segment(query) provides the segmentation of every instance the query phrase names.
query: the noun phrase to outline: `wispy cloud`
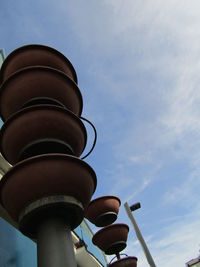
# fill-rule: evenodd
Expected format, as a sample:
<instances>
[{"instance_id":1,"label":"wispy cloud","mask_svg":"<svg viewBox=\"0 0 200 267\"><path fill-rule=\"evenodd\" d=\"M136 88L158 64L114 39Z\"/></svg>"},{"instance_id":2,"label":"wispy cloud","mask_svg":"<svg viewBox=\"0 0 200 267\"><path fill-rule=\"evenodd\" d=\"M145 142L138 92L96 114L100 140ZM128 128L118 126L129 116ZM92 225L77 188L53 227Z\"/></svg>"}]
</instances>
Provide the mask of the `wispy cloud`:
<instances>
[{"instance_id":1,"label":"wispy cloud","mask_svg":"<svg viewBox=\"0 0 200 267\"><path fill-rule=\"evenodd\" d=\"M163 229L159 229L162 231L162 237L158 240L152 238L146 238L144 237L156 264L156 266L184 266L184 264L192 258L198 257L199 243L199 236L200 232L199 227L199 223L200 215L198 210L180 218L176 218L175 221L171 221L169 225ZM139 257L139 266L142 267L147 265L147 262L141 248L139 243L135 241L135 237L132 237L132 240L129 240L129 245L126 251L129 255L133 254Z\"/></svg>"},{"instance_id":2,"label":"wispy cloud","mask_svg":"<svg viewBox=\"0 0 200 267\"><path fill-rule=\"evenodd\" d=\"M11 10L8 5L4 13L0 10L2 25L8 17L10 21L1 31L2 43L7 50L26 42L42 42L54 46L66 54L70 56L79 76L79 83L85 101L84 115L93 120L97 128L99 137L94 156L87 159L98 173L98 185L97 194L118 194L123 201L132 201L139 198L144 202L145 206L141 219L144 223L144 231L147 236L158 266L180 266L194 255L194 247L198 244L199 228L198 230L199 214L189 213L188 208L197 211L198 194L200 171L200 92L199 88L200 82L200 0L182 1L178 0L160 1L127 0L125 5L123 0L81 1L50 1L34 1L34 5L24 1L17 2L16 7ZM141 259L142 255L136 244L129 241L129 254L136 253L139 257L139 266L146 266L145 261ZM168 218L174 213L179 217L168 226ZM150 223L160 229L158 234L155 230L151 233ZM185 213L186 217L180 217L180 213ZM164 210L163 214L158 213Z\"/></svg>"},{"instance_id":3,"label":"wispy cloud","mask_svg":"<svg viewBox=\"0 0 200 267\"><path fill-rule=\"evenodd\" d=\"M143 153L145 154L139 155L133 155L129 157L129 161L136 164L140 164L147 163L152 161L152 156L150 152L145 153L147 152Z\"/></svg>"}]
</instances>

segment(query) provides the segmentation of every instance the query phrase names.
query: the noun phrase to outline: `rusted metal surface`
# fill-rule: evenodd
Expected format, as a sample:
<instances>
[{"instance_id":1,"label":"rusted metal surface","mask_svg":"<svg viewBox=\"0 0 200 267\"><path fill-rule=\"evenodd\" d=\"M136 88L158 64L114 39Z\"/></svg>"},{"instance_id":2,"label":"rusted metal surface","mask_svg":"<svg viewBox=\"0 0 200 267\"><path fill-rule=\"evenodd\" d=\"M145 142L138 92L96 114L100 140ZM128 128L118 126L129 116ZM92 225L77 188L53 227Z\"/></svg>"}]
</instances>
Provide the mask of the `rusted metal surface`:
<instances>
[{"instance_id":1,"label":"rusted metal surface","mask_svg":"<svg viewBox=\"0 0 200 267\"><path fill-rule=\"evenodd\" d=\"M1 199L2 204L14 220L18 221L20 212L28 205L32 202L45 196L58 195L63 195L72 196L76 199L81 202L84 208L87 207L95 190L97 181L95 173L89 165L76 157L59 154L50 154L46 155L41 155L22 161L9 170L4 176L1 181L0 187Z\"/></svg>"},{"instance_id":2,"label":"rusted metal surface","mask_svg":"<svg viewBox=\"0 0 200 267\"><path fill-rule=\"evenodd\" d=\"M85 127L80 118L83 106L82 96L78 87L76 73L70 61L55 49L40 45L30 45L14 50L7 58L3 64L0 74L0 115L5 122L0 134L0 147L3 155L13 166L3 177L0 182L0 199L3 206L13 220L18 223L22 232L29 237L37 239L38 257L38 267L47 267L51 266L64 267L76 267L70 230L79 225L84 217L84 213L88 206L97 184L96 174L90 166L79 158L86 145L87 139L87 133ZM95 140L90 153L96 141L96 134Z\"/></svg>"},{"instance_id":3,"label":"rusted metal surface","mask_svg":"<svg viewBox=\"0 0 200 267\"><path fill-rule=\"evenodd\" d=\"M66 223L66 224L70 225L71 230L77 227L81 222L83 218L84 209L82 203L73 197L64 195L57 195L51 196L41 198L31 203L24 208L21 212L19 216L19 228L22 233L29 237L33 239L37 239L37 232L38 228L43 220L49 217L49 215L55 217L62 217Z\"/></svg>"},{"instance_id":4,"label":"rusted metal surface","mask_svg":"<svg viewBox=\"0 0 200 267\"><path fill-rule=\"evenodd\" d=\"M123 250L126 247L126 243L128 235L129 229L128 225L124 224L118 224L120 223L116 224L113 224L105 227L98 231L94 236L92 240L92 242L107 254L109 255L114 254L116 254Z\"/></svg>"},{"instance_id":5,"label":"rusted metal surface","mask_svg":"<svg viewBox=\"0 0 200 267\"><path fill-rule=\"evenodd\" d=\"M71 112L61 107L45 105L40 105L23 109L9 118L3 126L0 133L0 145L3 156L12 164L14 164L18 162L24 149L29 147L31 153L30 146L31 144L34 151L34 143L36 148L34 154L30 153L30 156L26 153L28 157L39 154L64 152L67 144L72 150L69 154L73 154L79 157L85 147L87 139L87 135L85 127L81 120ZM50 144L49 146L45 146L45 142ZM56 142L58 146L55 146Z\"/></svg>"},{"instance_id":6,"label":"rusted metal surface","mask_svg":"<svg viewBox=\"0 0 200 267\"><path fill-rule=\"evenodd\" d=\"M9 116L21 109L26 103L32 99L42 97L46 97L58 101L63 104L66 108L70 110L74 113L79 116L81 115L83 105L82 96L80 91L77 85L67 76L63 73L55 69L50 68L46 67L30 67L16 73L10 77L4 82L0 88L0 114L3 120L7 120Z\"/></svg>"},{"instance_id":7,"label":"rusted metal surface","mask_svg":"<svg viewBox=\"0 0 200 267\"><path fill-rule=\"evenodd\" d=\"M108 267L137 267L137 258L135 257L125 257L127 258L120 259L108 265Z\"/></svg>"},{"instance_id":8,"label":"rusted metal surface","mask_svg":"<svg viewBox=\"0 0 200 267\"><path fill-rule=\"evenodd\" d=\"M87 210L86 217L89 220L97 226L99 227L103 227L113 223L117 218L118 213L121 202L119 198L115 196L104 196L99 198L98 198L91 201Z\"/></svg>"},{"instance_id":9,"label":"rusted metal surface","mask_svg":"<svg viewBox=\"0 0 200 267\"><path fill-rule=\"evenodd\" d=\"M55 49L47 46L36 44L29 45L23 46L15 50L11 53L8 56L4 61L1 69L0 80L2 82L15 72L23 68L31 66L45 66L54 68L59 70L63 72L67 75L77 83L77 76L74 68L70 61L61 53Z\"/></svg>"}]
</instances>

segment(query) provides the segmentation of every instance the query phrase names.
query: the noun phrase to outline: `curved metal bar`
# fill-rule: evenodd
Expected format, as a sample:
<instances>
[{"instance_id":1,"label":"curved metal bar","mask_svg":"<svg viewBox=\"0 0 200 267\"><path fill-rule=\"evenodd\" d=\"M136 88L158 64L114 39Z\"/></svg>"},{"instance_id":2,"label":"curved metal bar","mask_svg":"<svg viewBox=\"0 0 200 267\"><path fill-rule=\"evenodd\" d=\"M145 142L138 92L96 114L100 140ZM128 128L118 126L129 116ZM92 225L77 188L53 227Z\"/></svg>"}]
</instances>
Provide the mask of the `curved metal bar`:
<instances>
[{"instance_id":1,"label":"curved metal bar","mask_svg":"<svg viewBox=\"0 0 200 267\"><path fill-rule=\"evenodd\" d=\"M92 123L92 122L87 119L83 117L80 117L81 120L85 121L89 124L91 124L89 125L93 128L94 132L94 139L93 144L91 148L87 154L80 159L83 159L90 155L90 154L93 150L96 144L97 138L97 132L95 127Z\"/></svg>"},{"instance_id":2,"label":"curved metal bar","mask_svg":"<svg viewBox=\"0 0 200 267\"><path fill-rule=\"evenodd\" d=\"M112 263L115 258L119 259L117 258L120 257L122 255L128 257L128 255L124 253L117 253L119 254L115 254L117 255L110 260L112 261L110 261L108 266Z\"/></svg>"}]
</instances>

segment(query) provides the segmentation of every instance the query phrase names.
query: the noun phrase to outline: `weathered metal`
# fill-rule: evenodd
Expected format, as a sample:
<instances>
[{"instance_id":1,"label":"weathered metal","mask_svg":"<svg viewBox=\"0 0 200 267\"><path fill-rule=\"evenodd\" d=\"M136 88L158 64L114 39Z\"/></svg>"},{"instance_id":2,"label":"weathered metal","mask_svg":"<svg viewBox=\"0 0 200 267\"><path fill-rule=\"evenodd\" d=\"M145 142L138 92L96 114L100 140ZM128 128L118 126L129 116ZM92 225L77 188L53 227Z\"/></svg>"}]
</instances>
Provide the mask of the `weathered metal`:
<instances>
[{"instance_id":1,"label":"weathered metal","mask_svg":"<svg viewBox=\"0 0 200 267\"><path fill-rule=\"evenodd\" d=\"M43 197L31 203L24 208L21 212L19 216L19 228L21 232L27 236L37 240L37 232L39 227L43 220L44 220L50 216L56 218L56 217L61 218L65 220L66 224L70 226L71 230L75 228L80 224L83 219L84 213L84 208L81 202L71 196L63 195L57 195L53 196Z\"/></svg>"},{"instance_id":2,"label":"weathered metal","mask_svg":"<svg viewBox=\"0 0 200 267\"><path fill-rule=\"evenodd\" d=\"M71 231L81 223L92 196L96 188L97 180L95 172L88 164L79 158L86 145L87 137L86 129L80 118L83 106L82 96L78 87L76 73L70 61L55 49L40 45L28 45L15 50L4 61L0 74L0 114L5 123L1 130L0 137L0 146L2 154L13 166L3 177L0 182L0 201L10 216L19 226L21 232L37 241L38 261L38 267L76 267L73 244L71 238ZM94 144L86 156L92 151L96 141L96 130L90 122L95 132Z\"/></svg>"},{"instance_id":3,"label":"weathered metal","mask_svg":"<svg viewBox=\"0 0 200 267\"><path fill-rule=\"evenodd\" d=\"M99 227L103 227L113 223L117 218L121 202L119 198L115 196L104 196L95 199L91 201L89 205L87 210L86 217L92 223Z\"/></svg>"},{"instance_id":4,"label":"weathered metal","mask_svg":"<svg viewBox=\"0 0 200 267\"><path fill-rule=\"evenodd\" d=\"M73 244L71 234L70 227L64 219L57 216L48 216L41 222L38 228L37 235L37 247L38 263L38 267L75 267L77 266L75 258Z\"/></svg>"},{"instance_id":5,"label":"weathered metal","mask_svg":"<svg viewBox=\"0 0 200 267\"><path fill-rule=\"evenodd\" d=\"M38 44L31 44L33 45L28 45L20 47L15 50L9 54L7 58L5 59L1 69L0 81L4 81L6 79L11 75L17 71L23 68L31 66L45 66L54 68L59 70L63 72L67 75L77 83L77 76L74 68L70 61L61 53L55 49L50 47Z\"/></svg>"},{"instance_id":6,"label":"weathered metal","mask_svg":"<svg viewBox=\"0 0 200 267\"><path fill-rule=\"evenodd\" d=\"M79 116L81 115L83 104L82 100L82 96L78 87L68 76L58 70L47 67L35 66L37 67L30 67L17 72L11 76L1 85L0 90L0 114L4 122L10 116L24 107L27 103L33 99L38 98L49 98L59 102L65 107L70 110L75 114Z\"/></svg>"},{"instance_id":7,"label":"weathered metal","mask_svg":"<svg viewBox=\"0 0 200 267\"><path fill-rule=\"evenodd\" d=\"M96 187L96 175L92 168L86 163L76 157L60 154L49 154L45 155L42 155L30 158L17 164L6 173L2 179L0 185L1 202L15 222L19 220L19 216L23 209L31 203L45 196L64 195L71 196L80 201L84 209L87 207L94 192Z\"/></svg>"},{"instance_id":8,"label":"weathered metal","mask_svg":"<svg viewBox=\"0 0 200 267\"><path fill-rule=\"evenodd\" d=\"M62 153L73 154L78 157L79 157L85 147L87 139L87 135L85 127L81 120L75 115L67 109L61 107L50 105L39 105L23 109L12 116L5 122L0 132L0 144L1 152L8 162L14 164L23 158L46 153Z\"/></svg>"},{"instance_id":9,"label":"weathered metal","mask_svg":"<svg viewBox=\"0 0 200 267\"><path fill-rule=\"evenodd\" d=\"M118 260L108 265L108 267L137 267L137 259L136 257L132 257L128 256L130 257L126 257Z\"/></svg>"},{"instance_id":10,"label":"weathered metal","mask_svg":"<svg viewBox=\"0 0 200 267\"><path fill-rule=\"evenodd\" d=\"M128 235L129 229L128 225L124 224L118 224L113 224L105 227L98 231L93 237L92 242L107 254L109 255L114 254L116 254L122 251L126 247L126 243Z\"/></svg>"}]
</instances>

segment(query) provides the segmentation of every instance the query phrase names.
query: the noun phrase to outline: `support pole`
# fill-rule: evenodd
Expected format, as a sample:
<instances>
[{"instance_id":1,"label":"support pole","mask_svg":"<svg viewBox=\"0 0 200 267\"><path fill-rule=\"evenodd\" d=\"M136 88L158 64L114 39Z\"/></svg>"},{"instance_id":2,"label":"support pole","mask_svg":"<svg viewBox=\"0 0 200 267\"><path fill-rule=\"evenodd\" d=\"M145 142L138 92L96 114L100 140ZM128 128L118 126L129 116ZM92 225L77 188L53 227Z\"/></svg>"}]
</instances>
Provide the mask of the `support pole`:
<instances>
[{"instance_id":1,"label":"support pole","mask_svg":"<svg viewBox=\"0 0 200 267\"><path fill-rule=\"evenodd\" d=\"M38 228L37 241L38 267L77 267L75 257L73 244L71 234L71 229L62 218L48 218L43 221Z\"/></svg>"},{"instance_id":2,"label":"support pole","mask_svg":"<svg viewBox=\"0 0 200 267\"><path fill-rule=\"evenodd\" d=\"M145 255L148 262L151 267L156 267L156 266L153 259L147 246L140 231L138 226L135 220L129 207L127 201L124 205L125 209L130 220L133 226L137 237L143 249Z\"/></svg>"}]
</instances>

